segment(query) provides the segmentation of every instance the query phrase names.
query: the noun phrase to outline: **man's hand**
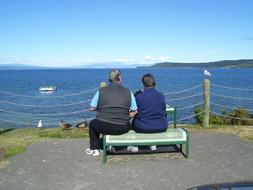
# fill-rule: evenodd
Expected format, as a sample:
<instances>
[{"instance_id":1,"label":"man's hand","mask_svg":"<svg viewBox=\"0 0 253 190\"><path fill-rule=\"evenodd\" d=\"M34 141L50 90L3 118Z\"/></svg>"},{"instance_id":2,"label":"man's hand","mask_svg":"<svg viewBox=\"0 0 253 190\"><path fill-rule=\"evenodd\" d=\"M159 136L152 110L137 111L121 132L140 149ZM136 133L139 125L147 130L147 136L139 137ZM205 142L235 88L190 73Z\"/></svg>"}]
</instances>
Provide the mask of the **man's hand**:
<instances>
[{"instance_id":1,"label":"man's hand","mask_svg":"<svg viewBox=\"0 0 253 190\"><path fill-rule=\"evenodd\" d=\"M130 119L131 118L135 117L135 116L137 113L137 111L130 111L129 114Z\"/></svg>"},{"instance_id":2,"label":"man's hand","mask_svg":"<svg viewBox=\"0 0 253 190\"><path fill-rule=\"evenodd\" d=\"M89 111L95 111L97 109L95 107L91 107L90 106Z\"/></svg>"}]
</instances>

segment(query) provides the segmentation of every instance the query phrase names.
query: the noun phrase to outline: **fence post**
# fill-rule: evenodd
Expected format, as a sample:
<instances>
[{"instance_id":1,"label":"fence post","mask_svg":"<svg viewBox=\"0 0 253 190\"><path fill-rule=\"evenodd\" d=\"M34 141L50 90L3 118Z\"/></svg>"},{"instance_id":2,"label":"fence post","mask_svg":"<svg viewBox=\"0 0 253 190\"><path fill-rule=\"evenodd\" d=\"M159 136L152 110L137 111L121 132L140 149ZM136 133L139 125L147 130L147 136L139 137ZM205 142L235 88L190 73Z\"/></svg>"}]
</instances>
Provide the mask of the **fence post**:
<instances>
[{"instance_id":1,"label":"fence post","mask_svg":"<svg viewBox=\"0 0 253 190\"><path fill-rule=\"evenodd\" d=\"M209 113L210 107L209 108L210 104L210 81L207 79L205 79L204 82L204 97L203 95L204 99L204 103L203 116L203 127L209 127L209 117L210 111Z\"/></svg>"}]
</instances>

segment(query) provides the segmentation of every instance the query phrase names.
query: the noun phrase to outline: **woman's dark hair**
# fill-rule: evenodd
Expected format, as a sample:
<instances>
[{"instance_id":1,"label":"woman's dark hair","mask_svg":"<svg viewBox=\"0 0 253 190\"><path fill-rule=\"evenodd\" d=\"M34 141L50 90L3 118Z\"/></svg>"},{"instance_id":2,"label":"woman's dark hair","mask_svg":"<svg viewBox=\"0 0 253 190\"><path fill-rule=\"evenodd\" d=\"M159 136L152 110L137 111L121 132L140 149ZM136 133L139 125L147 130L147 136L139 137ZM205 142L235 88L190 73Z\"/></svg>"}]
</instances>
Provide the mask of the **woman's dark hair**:
<instances>
[{"instance_id":1,"label":"woman's dark hair","mask_svg":"<svg viewBox=\"0 0 253 190\"><path fill-rule=\"evenodd\" d=\"M142 80L142 82L145 88L147 88L152 87L150 88L155 87L156 83L155 78L152 74L148 73L148 74L143 75Z\"/></svg>"}]
</instances>

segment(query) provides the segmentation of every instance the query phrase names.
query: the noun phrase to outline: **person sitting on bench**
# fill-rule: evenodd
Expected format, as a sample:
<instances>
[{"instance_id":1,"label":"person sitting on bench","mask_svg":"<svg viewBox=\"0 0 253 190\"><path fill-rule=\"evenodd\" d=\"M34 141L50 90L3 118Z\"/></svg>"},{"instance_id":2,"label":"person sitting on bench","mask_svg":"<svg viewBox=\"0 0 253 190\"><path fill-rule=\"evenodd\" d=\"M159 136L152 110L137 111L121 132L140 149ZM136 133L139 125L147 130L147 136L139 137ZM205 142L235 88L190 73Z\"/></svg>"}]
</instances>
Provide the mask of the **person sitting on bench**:
<instances>
[{"instance_id":1,"label":"person sitting on bench","mask_svg":"<svg viewBox=\"0 0 253 190\"><path fill-rule=\"evenodd\" d=\"M117 69L113 69L109 75L109 80L110 84L109 86L103 85L98 91L95 95L90 105L91 106L90 110L97 112L96 118L92 120L89 124L90 147L86 151L87 154L95 156L99 156L99 138L100 134L107 135L120 135L128 132L131 127L129 123L129 117L134 117L137 111L136 103L135 98L131 91L121 85L121 72Z\"/></svg>"},{"instance_id":2,"label":"person sitting on bench","mask_svg":"<svg viewBox=\"0 0 253 190\"><path fill-rule=\"evenodd\" d=\"M167 130L168 126L167 118L165 116L166 104L164 95L160 92L158 92L155 88L156 83L155 78L152 74L146 74L142 77L142 81L144 88L144 90L136 95L136 101L138 109L138 112L135 117L133 121L133 128L135 132L140 133L157 133L164 132ZM155 150L157 148L154 146L150 146L151 150ZM136 147L134 147L133 152L137 152Z\"/></svg>"}]
</instances>

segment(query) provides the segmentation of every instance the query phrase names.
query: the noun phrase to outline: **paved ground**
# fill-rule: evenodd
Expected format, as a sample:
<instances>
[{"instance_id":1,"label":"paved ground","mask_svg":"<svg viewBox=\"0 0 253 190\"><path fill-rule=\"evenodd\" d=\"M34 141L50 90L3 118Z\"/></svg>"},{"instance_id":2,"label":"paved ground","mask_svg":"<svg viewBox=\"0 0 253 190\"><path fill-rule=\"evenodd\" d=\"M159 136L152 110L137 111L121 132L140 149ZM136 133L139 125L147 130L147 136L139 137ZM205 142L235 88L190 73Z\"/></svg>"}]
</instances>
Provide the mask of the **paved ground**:
<instances>
[{"instance_id":1,"label":"paved ground","mask_svg":"<svg viewBox=\"0 0 253 190\"><path fill-rule=\"evenodd\" d=\"M106 190L153 189L183 190L183 189L200 184L223 182L246 180L253 180L253 143L243 141L236 137L228 134L222 134L207 132L195 132L190 134L191 147L190 156L191 158L187 160L177 153L138 155L124 155L110 156L108 164L102 165L102 157L96 158L86 155L84 151L88 144L88 139L82 140L55 140L37 143L30 146L27 151L12 158L10 166L6 169L0 171L0 190L82 190L93 189L97 190L101 189Z\"/></svg>"}]
</instances>

